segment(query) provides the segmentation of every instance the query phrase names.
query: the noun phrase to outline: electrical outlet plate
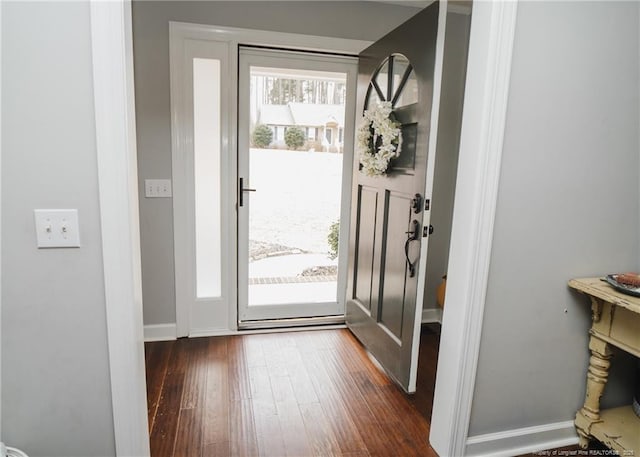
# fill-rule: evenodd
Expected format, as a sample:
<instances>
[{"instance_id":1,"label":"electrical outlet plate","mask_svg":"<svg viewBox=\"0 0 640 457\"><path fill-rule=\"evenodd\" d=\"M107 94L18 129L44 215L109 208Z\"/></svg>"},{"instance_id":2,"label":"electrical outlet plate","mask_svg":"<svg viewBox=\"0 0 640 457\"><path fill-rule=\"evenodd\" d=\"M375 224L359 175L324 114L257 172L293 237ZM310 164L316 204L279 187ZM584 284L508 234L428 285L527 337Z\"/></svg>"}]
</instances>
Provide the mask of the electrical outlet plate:
<instances>
[{"instance_id":1,"label":"electrical outlet plate","mask_svg":"<svg viewBox=\"0 0 640 457\"><path fill-rule=\"evenodd\" d=\"M145 197L150 198L165 198L172 197L172 188L170 179L145 179Z\"/></svg>"},{"instance_id":2,"label":"electrical outlet plate","mask_svg":"<svg viewBox=\"0 0 640 457\"><path fill-rule=\"evenodd\" d=\"M37 248L80 247L78 213L78 209L36 209L34 211L37 240Z\"/></svg>"}]
</instances>

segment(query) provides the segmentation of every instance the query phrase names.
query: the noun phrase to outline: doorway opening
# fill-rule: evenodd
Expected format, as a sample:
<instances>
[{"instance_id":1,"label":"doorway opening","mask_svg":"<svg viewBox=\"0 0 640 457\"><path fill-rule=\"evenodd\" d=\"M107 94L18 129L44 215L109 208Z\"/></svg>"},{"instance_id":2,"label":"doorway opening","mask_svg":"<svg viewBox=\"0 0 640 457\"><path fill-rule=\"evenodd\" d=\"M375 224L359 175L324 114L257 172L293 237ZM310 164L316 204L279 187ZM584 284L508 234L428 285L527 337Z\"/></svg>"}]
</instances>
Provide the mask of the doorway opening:
<instances>
[{"instance_id":1,"label":"doorway opening","mask_svg":"<svg viewBox=\"0 0 640 457\"><path fill-rule=\"evenodd\" d=\"M353 102L357 59L353 57L246 47L239 48L238 205L238 318L241 329L263 325L265 321L327 317L343 320L346 276L344 243L346 239L350 190L350 180L353 152Z\"/></svg>"}]
</instances>

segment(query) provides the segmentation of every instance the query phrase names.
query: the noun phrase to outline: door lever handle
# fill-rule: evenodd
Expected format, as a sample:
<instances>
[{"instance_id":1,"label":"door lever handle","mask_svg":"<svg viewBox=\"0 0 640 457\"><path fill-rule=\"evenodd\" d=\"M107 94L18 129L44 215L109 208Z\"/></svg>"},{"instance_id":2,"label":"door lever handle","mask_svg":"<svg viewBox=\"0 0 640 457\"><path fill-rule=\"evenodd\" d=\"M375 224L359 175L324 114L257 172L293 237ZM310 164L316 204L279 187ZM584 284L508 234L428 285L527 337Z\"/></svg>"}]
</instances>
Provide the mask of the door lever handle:
<instances>
[{"instance_id":1,"label":"door lever handle","mask_svg":"<svg viewBox=\"0 0 640 457\"><path fill-rule=\"evenodd\" d=\"M245 188L244 185L244 178L240 177L239 180L239 198L238 196L239 201L239 205L240 207L244 206L244 192L256 192L256 189L249 188Z\"/></svg>"},{"instance_id":2,"label":"door lever handle","mask_svg":"<svg viewBox=\"0 0 640 457\"><path fill-rule=\"evenodd\" d=\"M420 235L420 225L418 221L417 220L413 220L412 224L413 224L412 230L405 232L405 233L409 235L407 240L412 241L418 239Z\"/></svg>"},{"instance_id":3,"label":"door lever handle","mask_svg":"<svg viewBox=\"0 0 640 457\"><path fill-rule=\"evenodd\" d=\"M406 261L409 271L409 277L415 277L417 259L414 263L409 259L409 246L411 242L419 239L420 229L420 224L415 218L412 222L414 228L410 231L405 232L408 236L405 242L404 248Z\"/></svg>"}]
</instances>

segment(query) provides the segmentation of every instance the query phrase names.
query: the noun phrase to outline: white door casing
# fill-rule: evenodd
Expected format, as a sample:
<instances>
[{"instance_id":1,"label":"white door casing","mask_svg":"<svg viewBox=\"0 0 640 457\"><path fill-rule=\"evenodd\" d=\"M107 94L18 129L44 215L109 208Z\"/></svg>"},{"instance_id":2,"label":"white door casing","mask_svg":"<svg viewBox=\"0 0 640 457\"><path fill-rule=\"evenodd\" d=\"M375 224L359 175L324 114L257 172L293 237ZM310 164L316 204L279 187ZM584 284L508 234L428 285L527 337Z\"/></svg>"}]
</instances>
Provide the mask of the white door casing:
<instances>
[{"instance_id":1,"label":"white door casing","mask_svg":"<svg viewBox=\"0 0 640 457\"><path fill-rule=\"evenodd\" d=\"M473 2L465 93L447 283L446 308L444 312L430 435L431 446L442 456L465 456L478 359L491 253L507 107L513 46L516 27L517 2L498 1L494 2Z\"/></svg>"},{"instance_id":2,"label":"white door casing","mask_svg":"<svg viewBox=\"0 0 640 457\"><path fill-rule=\"evenodd\" d=\"M102 247L111 394L116 456L148 456L150 452L146 396L142 304L142 293L136 141L131 4L127 1L91 2L90 8L95 117Z\"/></svg>"},{"instance_id":3,"label":"white door casing","mask_svg":"<svg viewBox=\"0 0 640 457\"><path fill-rule=\"evenodd\" d=\"M237 301L238 267L236 251L237 241L236 196L238 109L238 47L242 44L347 54L356 54L370 43L365 41L341 39L205 25L170 22L170 71L171 105L174 244L176 292L176 312L177 336L201 336L231 334L237 332ZM222 284L222 298L215 304L210 300L197 300L195 292L195 243L192 192L194 181L192 162L192 133L189 95L192 88L186 63L189 55L192 59L195 48L204 55L215 56L221 63L222 94L221 165L222 188L222 270L225 274Z\"/></svg>"}]
</instances>

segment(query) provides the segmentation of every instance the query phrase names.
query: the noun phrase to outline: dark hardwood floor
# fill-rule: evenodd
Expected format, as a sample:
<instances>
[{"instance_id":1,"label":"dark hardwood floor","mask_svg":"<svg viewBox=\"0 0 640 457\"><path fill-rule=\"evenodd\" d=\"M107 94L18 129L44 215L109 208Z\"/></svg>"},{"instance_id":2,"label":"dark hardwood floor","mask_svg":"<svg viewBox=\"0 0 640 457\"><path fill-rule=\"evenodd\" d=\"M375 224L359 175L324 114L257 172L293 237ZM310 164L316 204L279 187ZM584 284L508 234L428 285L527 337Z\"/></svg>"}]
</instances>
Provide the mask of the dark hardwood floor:
<instances>
[{"instance_id":1,"label":"dark hardwood floor","mask_svg":"<svg viewBox=\"0 0 640 457\"><path fill-rule=\"evenodd\" d=\"M146 343L147 388L152 457L233 456L317 456L321 457L408 456L433 457L437 455L427 443L432 403L439 334L431 327L423 328L418 394L406 396L369 358L363 348L347 330L329 330L188 339L166 342Z\"/></svg>"}]
</instances>

